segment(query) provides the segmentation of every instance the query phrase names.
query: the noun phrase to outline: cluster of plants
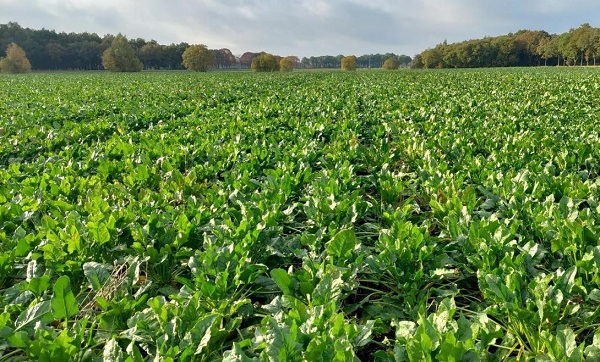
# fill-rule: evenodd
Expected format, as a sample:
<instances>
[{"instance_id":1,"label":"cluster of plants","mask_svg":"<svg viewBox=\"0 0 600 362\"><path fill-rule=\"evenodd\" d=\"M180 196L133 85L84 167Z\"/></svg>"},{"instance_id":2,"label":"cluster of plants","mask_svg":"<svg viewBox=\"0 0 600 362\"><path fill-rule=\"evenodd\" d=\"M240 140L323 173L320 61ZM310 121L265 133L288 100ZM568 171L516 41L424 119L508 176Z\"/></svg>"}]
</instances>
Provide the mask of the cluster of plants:
<instances>
[{"instance_id":1,"label":"cluster of plants","mask_svg":"<svg viewBox=\"0 0 600 362\"><path fill-rule=\"evenodd\" d=\"M0 77L0 320L0 359L164 361L326 361L529 360L582 361L600 358L600 205L599 75L594 69L459 70L455 71L239 73L38 74Z\"/></svg>"}]
</instances>

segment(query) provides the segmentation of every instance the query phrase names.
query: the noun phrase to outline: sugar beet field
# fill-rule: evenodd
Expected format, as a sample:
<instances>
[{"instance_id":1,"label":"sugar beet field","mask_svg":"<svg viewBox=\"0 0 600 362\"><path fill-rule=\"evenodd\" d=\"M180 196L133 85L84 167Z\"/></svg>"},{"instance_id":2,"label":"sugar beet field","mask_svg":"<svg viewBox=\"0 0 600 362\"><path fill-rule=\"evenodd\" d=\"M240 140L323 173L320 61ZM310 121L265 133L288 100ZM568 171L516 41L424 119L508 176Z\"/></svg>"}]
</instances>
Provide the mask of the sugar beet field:
<instances>
[{"instance_id":1,"label":"sugar beet field","mask_svg":"<svg viewBox=\"0 0 600 362\"><path fill-rule=\"evenodd\" d=\"M305 72L258 74L241 72L108 74L104 73L58 73L0 76L0 361L428 361L597 361L600 357L600 69L557 69L540 69L412 71Z\"/></svg>"}]
</instances>

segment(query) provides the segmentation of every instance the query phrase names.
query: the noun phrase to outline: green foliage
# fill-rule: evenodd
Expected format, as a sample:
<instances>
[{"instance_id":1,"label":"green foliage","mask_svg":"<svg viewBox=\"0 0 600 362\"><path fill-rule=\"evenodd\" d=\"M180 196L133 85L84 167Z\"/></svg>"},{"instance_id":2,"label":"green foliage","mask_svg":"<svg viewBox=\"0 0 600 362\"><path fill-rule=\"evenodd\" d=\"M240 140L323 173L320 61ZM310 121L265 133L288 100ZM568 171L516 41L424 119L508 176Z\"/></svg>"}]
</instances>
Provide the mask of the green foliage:
<instances>
[{"instance_id":1,"label":"green foliage","mask_svg":"<svg viewBox=\"0 0 600 362\"><path fill-rule=\"evenodd\" d=\"M143 69L143 65L125 36L118 34L113 40L110 46L102 53L102 63L105 69L114 72L138 72Z\"/></svg>"},{"instance_id":2,"label":"green foliage","mask_svg":"<svg viewBox=\"0 0 600 362\"><path fill-rule=\"evenodd\" d=\"M183 64L188 70L202 72L207 72L214 63L215 59L213 52L209 51L205 45L192 45L185 50L182 56L183 60Z\"/></svg>"},{"instance_id":3,"label":"green foliage","mask_svg":"<svg viewBox=\"0 0 600 362\"><path fill-rule=\"evenodd\" d=\"M280 63L274 55L266 53L262 53L253 59L251 65L251 70L258 72L273 72L278 71L280 67Z\"/></svg>"},{"instance_id":4,"label":"green foliage","mask_svg":"<svg viewBox=\"0 0 600 362\"><path fill-rule=\"evenodd\" d=\"M279 360L474 361L552 360L565 361L597 360L600 355L600 287L599 206L600 142L595 119L600 92L598 76L583 69L554 67L532 69L412 71L396 72L295 72L288 74L219 73L74 74L36 74L26 77L0 77L0 129L0 359L12 360L245 361Z\"/></svg>"},{"instance_id":5,"label":"green foliage","mask_svg":"<svg viewBox=\"0 0 600 362\"><path fill-rule=\"evenodd\" d=\"M19 73L27 73L31 71L31 65L25 54L24 50L18 45L14 43L8 45L6 52L6 56L0 59L0 73L10 73L14 74Z\"/></svg>"},{"instance_id":6,"label":"green foliage","mask_svg":"<svg viewBox=\"0 0 600 362\"><path fill-rule=\"evenodd\" d=\"M77 314L79 310L75 296L71 289L70 280L68 276L64 275L57 279L53 287L53 291L54 293L51 302L53 317L57 319L63 319L71 317Z\"/></svg>"},{"instance_id":7,"label":"green foliage","mask_svg":"<svg viewBox=\"0 0 600 362\"><path fill-rule=\"evenodd\" d=\"M356 56L352 55L350 56L346 56L341 59L341 69L345 71L352 71L356 70L357 66L357 60Z\"/></svg>"},{"instance_id":8,"label":"green foliage","mask_svg":"<svg viewBox=\"0 0 600 362\"><path fill-rule=\"evenodd\" d=\"M488 37L449 44L444 42L419 54L419 62L412 61L415 68L462 68L554 65L596 65L600 40L600 28L595 28L586 23L577 28L571 28L568 32L557 35L552 35L544 31L521 30L517 32L495 37Z\"/></svg>"}]
</instances>

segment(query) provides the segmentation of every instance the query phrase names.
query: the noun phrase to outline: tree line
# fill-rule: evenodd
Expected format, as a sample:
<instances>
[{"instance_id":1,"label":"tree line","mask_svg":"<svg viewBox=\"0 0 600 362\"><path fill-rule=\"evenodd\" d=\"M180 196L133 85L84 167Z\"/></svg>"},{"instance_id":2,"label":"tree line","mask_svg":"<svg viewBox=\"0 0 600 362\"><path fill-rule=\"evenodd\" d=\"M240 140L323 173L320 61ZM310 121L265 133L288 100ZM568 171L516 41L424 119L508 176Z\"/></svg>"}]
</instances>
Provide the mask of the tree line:
<instances>
[{"instance_id":1,"label":"tree line","mask_svg":"<svg viewBox=\"0 0 600 362\"><path fill-rule=\"evenodd\" d=\"M505 35L472 40L449 44L445 41L416 55L412 60L410 56L390 53L361 55L355 58L356 68L378 68L393 69L398 67L431 68L503 67L510 66L571 65L595 65L600 54L600 28L593 27L587 23L561 34L550 34L544 31L523 30ZM38 70L104 70L103 56L115 41L122 42L117 36L109 34L102 37L94 33L58 33L53 30L24 28L15 22L0 25L0 50L12 48L13 56L18 50L10 47L15 43L26 53L28 63L23 67ZM259 57L269 53L261 52L246 52L236 57L228 48L208 49L209 55L203 55L204 59L211 62L198 68L204 71L208 68L227 69L280 69L287 70L297 68L341 68L344 55L328 55L299 58L293 55L285 57L273 55L277 65L271 59L266 63ZM187 43L164 45L154 40L147 41L141 38L129 39L124 38L139 63L132 64L132 69L171 70L190 68L182 62L185 51L192 46ZM253 67L253 62L262 65ZM5 70L9 66L5 60Z\"/></svg>"},{"instance_id":2,"label":"tree line","mask_svg":"<svg viewBox=\"0 0 600 362\"><path fill-rule=\"evenodd\" d=\"M33 70L98 70L105 69L103 62L103 55L120 35L113 35L109 34L102 37L94 33L67 33L44 29L39 30L21 27L17 22L10 22L6 24L0 24L0 51L6 49L12 44L16 44L24 50ZM161 44L154 40L149 41L140 38L126 40L143 68L149 70L177 70L186 68L182 61L184 52L192 45L185 42L167 45ZM210 53L211 68L222 69L251 69L253 60L266 52L246 52L239 56L235 56L228 48L221 49L209 49ZM288 69L291 61L294 68L340 68L343 56L313 56L300 59L294 55L285 57L274 55L278 63L283 59L287 59L284 63ZM386 59L392 58L398 66L409 67L412 60L410 56L387 53L364 55L357 57L356 64L358 68L381 68Z\"/></svg>"},{"instance_id":3,"label":"tree line","mask_svg":"<svg viewBox=\"0 0 600 362\"><path fill-rule=\"evenodd\" d=\"M382 68L387 59L392 59L401 67L410 67L412 60L411 56L404 55L397 55L393 53L378 54L367 54L356 57L356 64L357 68ZM332 56L328 55L324 56L314 56L302 58L301 63L302 67L307 68L338 68L341 66L341 62L344 57L343 55Z\"/></svg>"},{"instance_id":4,"label":"tree line","mask_svg":"<svg viewBox=\"0 0 600 362\"><path fill-rule=\"evenodd\" d=\"M555 65L595 65L600 52L600 29L586 23L577 28L573 28L563 34L550 34L544 31L522 30L518 32L500 36L466 41L449 44L446 41L415 56L412 64L412 68L466 68Z\"/></svg>"}]
</instances>

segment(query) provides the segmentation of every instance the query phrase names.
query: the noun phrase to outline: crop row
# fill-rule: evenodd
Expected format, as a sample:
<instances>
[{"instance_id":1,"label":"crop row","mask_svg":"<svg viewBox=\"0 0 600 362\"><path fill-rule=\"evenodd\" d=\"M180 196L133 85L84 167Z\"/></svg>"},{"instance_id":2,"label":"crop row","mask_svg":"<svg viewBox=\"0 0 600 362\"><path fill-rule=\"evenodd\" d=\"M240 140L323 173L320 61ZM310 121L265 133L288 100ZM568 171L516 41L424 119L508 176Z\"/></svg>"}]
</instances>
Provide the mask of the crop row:
<instances>
[{"instance_id":1,"label":"crop row","mask_svg":"<svg viewBox=\"0 0 600 362\"><path fill-rule=\"evenodd\" d=\"M246 73L38 74L0 77L0 292L0 355L49 360L232 360L522 360L535 357L551 360L592 360L600 355L600 245L599 205L600 135L599 74L593 69L498 70L419 72L301 72L289 74L252 74Z\"/></svg>"}]
</instances>

